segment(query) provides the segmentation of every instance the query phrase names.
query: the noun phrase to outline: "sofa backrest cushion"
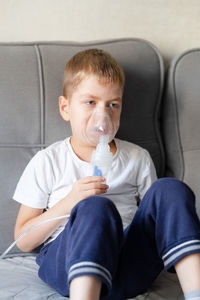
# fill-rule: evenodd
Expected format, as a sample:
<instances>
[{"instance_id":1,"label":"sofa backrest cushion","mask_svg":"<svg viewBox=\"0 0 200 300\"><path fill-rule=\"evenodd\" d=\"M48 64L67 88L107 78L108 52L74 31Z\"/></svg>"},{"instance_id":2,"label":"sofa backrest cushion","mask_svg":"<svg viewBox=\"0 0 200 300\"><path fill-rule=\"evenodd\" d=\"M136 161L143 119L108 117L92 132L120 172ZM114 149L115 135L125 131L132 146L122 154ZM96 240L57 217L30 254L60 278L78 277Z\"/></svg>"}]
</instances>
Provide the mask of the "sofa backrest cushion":
<instances>
[{"instance_id":1,"label":"sofa backrest cushion","mask_svg":"<svg viewBox=\"0 0 200 300\"><path fill-rule=\"evenodd\" d=\"M77 52L87 48L101 48L111 53L119 62L125 70L126 80L121 127L117 137L131 141L144 147L149 151L156 165L158 176L162 176L165 168L163 148L160 133L160 103L163 86L163 79L164 75L162 58L153 45L146 41L138 39L125 39L99 42L83 43L66 43L62 42L17 44L0 44L0 167L0 201L1 205L0 214L0 253L13 241L13 231L19 205L11 200L17 183L24 168L33 155L39 150L56 141L63 139L71 134L69 125L60 118L58 108L58 98L62 93L63 72L67 60ZM12 252L20 252L16 247Z\"/></svg>"},{"instance_id":2,"label":"sofa backrest cushion","mask_svg":"<svg viewBox=\"0 0 200 300\"><path fill-rule=\"evenodd\" d=\"M200 131L200 49L192 49L176 57L173 61L169 69L166 91L163 106L163 130L166 153L166 176L176 177L185 182L194 190L197 200L196 204L198 212L200 216Z\"/></svg>"}]
</instances>

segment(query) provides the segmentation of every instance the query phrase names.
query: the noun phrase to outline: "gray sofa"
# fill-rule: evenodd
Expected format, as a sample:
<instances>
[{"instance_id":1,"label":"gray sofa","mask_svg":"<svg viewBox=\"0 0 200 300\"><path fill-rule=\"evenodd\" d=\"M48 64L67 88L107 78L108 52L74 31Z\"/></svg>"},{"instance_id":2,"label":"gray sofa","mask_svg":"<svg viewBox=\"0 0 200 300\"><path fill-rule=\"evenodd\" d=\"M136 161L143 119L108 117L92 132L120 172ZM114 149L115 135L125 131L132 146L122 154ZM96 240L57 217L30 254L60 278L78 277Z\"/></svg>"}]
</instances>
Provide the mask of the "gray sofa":
<instances>
[{"instance_id":1,"label":"gray sofa","mask_svg":"<svg viewBox=\"0 0 200 300\"><path fill-rule=\"evenodd\" d=\"M60 117L58 110L58 98L62 93L62 79L65 63L76 51L91 47L102 48L110 52L121 64L124 68L126 76L126 84L120 130L117 137L128 140L140 145L149 151L155 164L158 177L170 176L179 178L189 184L196 194L198 212L200 212L200 189L199 185L200 149L199 123L200 107L200 49L190 50L174 60L166 76L165 75L163 59L156 48L149 42L139 39L123 39L116 40L86 43L47 42L8 44L0 44L0 205L0 254L13 242L13 231L19 205L11 199L19 178L29 160L39 150L58 140L70 135L70 129ZM46 299L65 299L41 281L37 276L37 266L35 262L36 252L23 254L15 246L4 259L0 260L0 299L17 299L21 300ZM170 274L163 271L145 294L139 296L134 299L183 299L181 289L175 274Z\"/></svg>"}]
</instances>

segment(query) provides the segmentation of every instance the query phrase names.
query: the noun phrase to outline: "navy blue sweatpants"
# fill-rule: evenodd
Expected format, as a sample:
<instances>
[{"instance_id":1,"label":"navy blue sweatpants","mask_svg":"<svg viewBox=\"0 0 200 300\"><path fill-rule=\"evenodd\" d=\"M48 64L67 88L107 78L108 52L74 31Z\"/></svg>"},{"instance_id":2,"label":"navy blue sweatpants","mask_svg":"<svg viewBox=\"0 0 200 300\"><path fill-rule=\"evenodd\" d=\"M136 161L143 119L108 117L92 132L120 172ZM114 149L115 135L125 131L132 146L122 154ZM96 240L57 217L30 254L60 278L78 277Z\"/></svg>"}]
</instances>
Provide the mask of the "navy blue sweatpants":
<instances>
[{"instance_id":1,"label":"navy blue sweatpants","mask_svg":"<svg viewBox=\"0 0 200 300\"><path fill-rule=\"evenodd\" d=\"M69 296L69 288L70 282L73 278L84 275L91 275L100 278L103 283L101 297L107 300L124 300L135 296L145 291L164 267L169 271L182 258L190 254L200 252L200 223L196 213L194 195L188 186L176 179L168 178L163 178L156 181L146 193L131 224L123 231L121 218L115 206L109 199L99 196L90 197L78 203L73 209L68 223L56 239L43 247L36 260L39 265L39 277L48 284L54 288L63 296Z\"/></svg>"}]
</instances>

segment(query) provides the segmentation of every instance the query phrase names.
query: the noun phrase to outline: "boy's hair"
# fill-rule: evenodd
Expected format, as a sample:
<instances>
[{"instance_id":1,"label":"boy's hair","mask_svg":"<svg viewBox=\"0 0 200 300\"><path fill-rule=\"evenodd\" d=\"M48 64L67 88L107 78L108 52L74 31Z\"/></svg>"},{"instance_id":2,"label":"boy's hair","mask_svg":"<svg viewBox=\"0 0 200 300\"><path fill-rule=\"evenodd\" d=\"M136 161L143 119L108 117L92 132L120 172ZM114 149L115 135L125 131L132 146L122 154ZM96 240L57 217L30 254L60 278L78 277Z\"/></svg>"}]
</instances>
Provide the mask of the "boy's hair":
<instances>
[{"instance_id":1,"label":"boy's hair","mask_svg":"<svg viewBox=\"0 0 200 300\"><path fill-rule=\"evenodd\" d=\"M124 86L125 80L124 72L122 68L116 60L108 53L102 50L98 49L88 49L75 54L67 63L64 71L63 92L63 96L68 97L72 94L73 91L77 86L86 76L91 75L96 75L100 82L105 83L117 83L123 90Z\"/></svg>"}]
</instances>

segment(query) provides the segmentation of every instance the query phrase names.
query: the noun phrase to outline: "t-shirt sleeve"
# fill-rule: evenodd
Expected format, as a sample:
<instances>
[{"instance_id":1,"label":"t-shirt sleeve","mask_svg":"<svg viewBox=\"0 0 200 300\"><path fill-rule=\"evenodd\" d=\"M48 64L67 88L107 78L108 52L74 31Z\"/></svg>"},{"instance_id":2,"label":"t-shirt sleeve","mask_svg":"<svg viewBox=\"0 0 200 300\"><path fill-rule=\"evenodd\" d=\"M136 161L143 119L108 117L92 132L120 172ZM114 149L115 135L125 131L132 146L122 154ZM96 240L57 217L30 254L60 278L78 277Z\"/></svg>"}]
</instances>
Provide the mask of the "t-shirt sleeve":
<instances>
[{"instance_id":1,"label":"t-shirt sleeve","mask_svg":"<svg viewBox=\"0 0 200 300\"><path fill-rule=\"evenodd\" d=\"M138 180L138 194L141 201L143 197L152 184L153 182L157 180L157 176L154 164L148 152L149 151L144 150L144 155L141 162L139 175Z\"/></svg>"},{"instance_id":2,"label":"t-shirt sleeve","mask_svg":"<svg viewBox=\"0 0 200 300\"><path fill-rule=\"evenodd\" d=\"M41 150L32 158L26 167L18 183L14 194L13 199L20 203L28 206L34 208L46 208L50 193L51 193L53 176L52 167L49 159L47 155Z\"/></svg>"}]
</instances>

